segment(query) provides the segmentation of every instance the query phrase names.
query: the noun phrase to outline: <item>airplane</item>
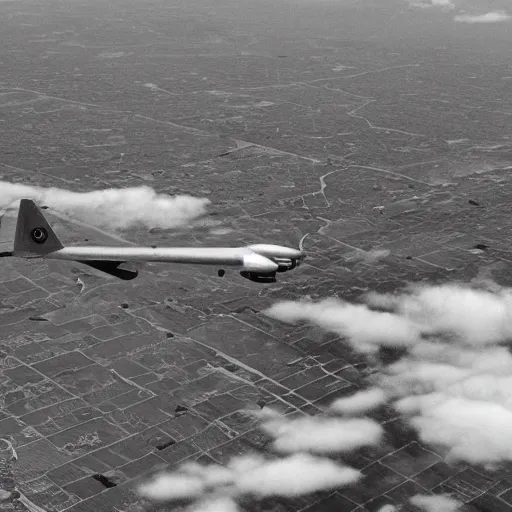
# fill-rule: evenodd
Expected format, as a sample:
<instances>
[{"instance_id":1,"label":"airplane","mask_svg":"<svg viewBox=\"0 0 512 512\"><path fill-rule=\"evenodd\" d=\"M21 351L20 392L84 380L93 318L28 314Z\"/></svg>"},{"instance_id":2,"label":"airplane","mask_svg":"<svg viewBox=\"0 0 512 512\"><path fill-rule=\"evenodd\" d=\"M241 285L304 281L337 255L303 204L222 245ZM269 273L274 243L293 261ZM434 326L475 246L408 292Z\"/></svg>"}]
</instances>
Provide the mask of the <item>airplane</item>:
<instances>
[{"instance_id":1,"label":"airplane","mask_svg":"<svg viewBox=\"0 0 512 512\"><path fill-rule=\"evenodd\" d=\"M131 262L158 262L232 266L240 268L241 276L254 282L267 283L276 282L276 273L289 271L301 264L305 257L303 250L268 244L256 244L243 247L152 247L130 246L125 247L109 246L64 246L50 226L45 217L33 200L21 198L17 221L12 256L28 259L33 258L76 261L124 280L134 279L138 274L138 270L126 265ZM226 271L219 268L218 274L221 278Z\"/></svg>"}]
</instances>

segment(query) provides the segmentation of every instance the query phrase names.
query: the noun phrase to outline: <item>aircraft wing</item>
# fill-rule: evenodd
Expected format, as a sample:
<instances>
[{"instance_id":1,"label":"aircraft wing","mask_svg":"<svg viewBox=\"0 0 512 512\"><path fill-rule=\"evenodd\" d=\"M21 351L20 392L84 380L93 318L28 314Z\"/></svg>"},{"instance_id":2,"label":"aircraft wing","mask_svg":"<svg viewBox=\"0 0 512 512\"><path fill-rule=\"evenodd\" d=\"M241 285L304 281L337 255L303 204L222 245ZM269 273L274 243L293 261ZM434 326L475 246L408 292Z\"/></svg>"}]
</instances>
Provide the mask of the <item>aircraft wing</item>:
<instances>
[{"instance_id":1,"label":"aircraft wing","mask_svg":"<svg viewBox=\"0 0 512 512\"><path fill-rule=\"evenodd\" d=\"M130 265L125 262L113 261L83 261L77 260L78 263L81 263L97 270L113 276L118 278L122 280L131 280L137 277L139 272L138 269Z\"/></svg>"}]
</instances>

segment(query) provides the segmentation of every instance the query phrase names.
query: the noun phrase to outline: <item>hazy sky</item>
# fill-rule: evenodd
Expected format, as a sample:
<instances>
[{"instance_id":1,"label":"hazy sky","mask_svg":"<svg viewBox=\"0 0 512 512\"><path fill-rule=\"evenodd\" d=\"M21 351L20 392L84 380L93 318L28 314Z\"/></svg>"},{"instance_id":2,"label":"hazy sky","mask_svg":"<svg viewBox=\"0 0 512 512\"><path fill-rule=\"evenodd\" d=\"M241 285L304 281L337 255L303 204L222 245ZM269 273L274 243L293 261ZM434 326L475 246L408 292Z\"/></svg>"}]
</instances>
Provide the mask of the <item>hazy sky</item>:
<instances>
[{"instance_id":1,"label":"hazy sky","mask_svg":"<svg viewBox=\"0 0 512 512\"><path fill-rule=\"evenodd\" d=\"M512 7L508 0L283 0L277 2L262 1L256 4L242 0L237 14L242 20L249 11L257 31L261 28L267 35L280 34L288 36L292 30L295 37L309 38L313 37L338 38L343 40L372 42L385 45L423 48L458 45L469 51L480 52L496 52L508 60L509 48L512 41Z\"/></svg>"}]
</instances>

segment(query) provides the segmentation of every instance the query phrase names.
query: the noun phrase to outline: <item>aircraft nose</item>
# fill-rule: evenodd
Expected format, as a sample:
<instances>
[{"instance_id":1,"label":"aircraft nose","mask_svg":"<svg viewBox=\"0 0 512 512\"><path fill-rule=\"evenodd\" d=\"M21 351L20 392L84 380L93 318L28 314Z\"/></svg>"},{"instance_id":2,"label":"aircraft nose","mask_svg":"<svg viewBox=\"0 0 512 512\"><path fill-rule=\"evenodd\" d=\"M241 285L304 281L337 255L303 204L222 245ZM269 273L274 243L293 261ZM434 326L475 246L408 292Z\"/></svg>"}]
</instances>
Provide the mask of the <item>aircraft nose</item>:
<instances>
[{"instance_id":1,"label":"aircraft nose","mask_svg":"<svg viewBox=\"0 0 512 512\"><path fill-rule=\"evenodd\" d=\"M302 251L296 249L283 246L274 245L268 244L256 244L248 247L250 250L262 255L269 257L290 258L301 258L303 254Z\"/></svg>"},{"instance_id":2,"label":"aircraft nose","mask_svg":"<svg viewBox=\"0 0 512 512\"><path fill-rule=\"evenodd\" d=\"M293 258L296 258L300 260L304 259L306 255L305 252L297 249L293 249L294 253Z\"/></svg>"},{"instance_id":3,"label":"aircraft nose","mask_svg":"<svg viewBox=\"0 0 512 512\"><path fill-rule=\"evenodd\" d=\"M298 249L291 248L285 247L281 247L282 250L280 254L281 257L293 259L298 261L302 261L305 257L305 253L302 251Z\"/></svg>"}]
</instances>

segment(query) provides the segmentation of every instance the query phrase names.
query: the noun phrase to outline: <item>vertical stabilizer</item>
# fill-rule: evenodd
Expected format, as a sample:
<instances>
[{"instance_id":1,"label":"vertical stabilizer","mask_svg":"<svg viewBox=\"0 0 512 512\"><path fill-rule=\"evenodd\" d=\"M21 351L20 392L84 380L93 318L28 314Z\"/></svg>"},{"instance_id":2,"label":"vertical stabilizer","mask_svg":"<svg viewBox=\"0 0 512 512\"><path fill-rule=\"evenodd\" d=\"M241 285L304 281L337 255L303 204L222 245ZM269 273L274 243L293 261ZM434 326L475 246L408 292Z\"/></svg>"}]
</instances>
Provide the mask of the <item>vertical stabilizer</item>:
<instances>
[{"instance_id":1,"label":"vertical stabilizer","mask_svg":"<svg viewBox=\"0 0 512 512\"><path fill-rule=\"evenodd\" d=\"M28 199L21 199L20 204L16 227L13 256L22 257L39 257L59 250L64 247L54 232L49 225L45 217L33 201Z\"/></svg>"}]
</instances>

